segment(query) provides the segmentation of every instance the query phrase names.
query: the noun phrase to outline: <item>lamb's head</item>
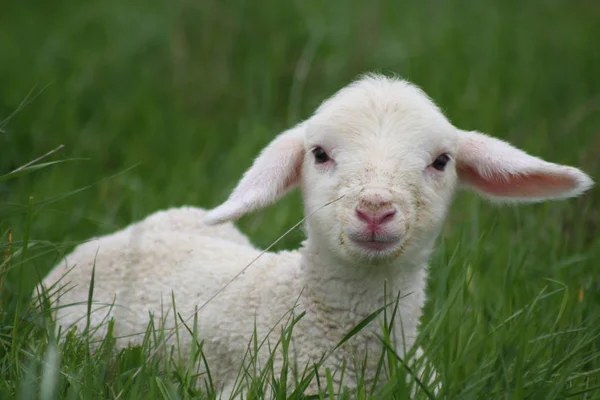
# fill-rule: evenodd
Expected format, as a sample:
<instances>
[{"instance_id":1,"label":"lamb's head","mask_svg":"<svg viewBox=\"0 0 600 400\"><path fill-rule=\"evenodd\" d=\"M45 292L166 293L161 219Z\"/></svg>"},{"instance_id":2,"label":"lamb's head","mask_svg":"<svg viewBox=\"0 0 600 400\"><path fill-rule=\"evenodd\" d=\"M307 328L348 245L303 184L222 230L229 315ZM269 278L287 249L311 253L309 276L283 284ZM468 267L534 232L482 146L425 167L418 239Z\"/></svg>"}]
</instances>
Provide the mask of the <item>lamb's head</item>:
<instances>
[{"instance_id":1,"label":"lamb's head","mask_svg":"<svg viewBox=\"0 0 600 400\"><path fill-rule=\"evenodd\" d=\"M348 261L358 261L362 264L388 262L401 257L414 257L419 253L426 255L437 234L458 183L469 187L490 198L502 201L535 201L576 196L592 185L591 179L578 169L546 162L523 152L504 142L479 133L462 131L453 126L429 98L418 88L404 80L368 75L348 86L323 103L309 119L280 135L264 149L227 201L207 215L207 222L214 223L237 218L245 213L273 202L291 188L300 184L304 198L307 229L310 241L328 249L328 253Z\"/></svg>"},{"instance_id":2,"label":"lamb's head","mask_svg":"<svg viewBox=\"0 0 600 400\"><path fill-rule=\"evenodd\" d=\"M304 159L301 180L307 214L326 203L340 198L326 209L315 213L306 221L309 239L328 244L329 250L349 260L358 260L362 263L387 261L404 253L411 255L414 243L418 245L413 250L424 249L424 242L433 242L451 199L457 178L452 164L458 149L458 135L456 130L421 90L405 81L369 76L343 89L320 106L312 118L305 123Z\"/></svg>"}]
</instances>

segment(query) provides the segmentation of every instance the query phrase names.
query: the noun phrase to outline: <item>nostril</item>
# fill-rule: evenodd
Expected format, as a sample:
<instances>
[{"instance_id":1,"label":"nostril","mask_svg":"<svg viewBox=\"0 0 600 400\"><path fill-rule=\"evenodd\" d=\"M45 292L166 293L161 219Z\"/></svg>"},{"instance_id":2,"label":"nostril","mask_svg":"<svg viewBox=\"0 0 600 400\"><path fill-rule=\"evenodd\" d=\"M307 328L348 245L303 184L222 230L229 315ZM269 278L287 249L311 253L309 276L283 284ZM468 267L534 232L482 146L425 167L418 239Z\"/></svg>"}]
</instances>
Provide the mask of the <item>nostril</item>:
<instances>
[{"instance_id":1,"label":"nostril","mask_svg":"<svg viewBox=\"0 0 600 400\"><path fill-rule=\"evenodd\" d=\"M377 213L374 217L374 222L379 225L379 224L383 224L390 221L394 216L396 214L396 210L392 208Z\"/></svg>"},{"instance_id":2,"label":"nostril","mask_svg":"<svg viewBox=\"0 0 600 400\"><path fill-rule=\"evenodd\" d=\"M364 210L360 208L356 208L356 213L358 218L363 221L369 223L371 223L372 219L371 214L367 211Z\"/></svg>"}]
</instances>

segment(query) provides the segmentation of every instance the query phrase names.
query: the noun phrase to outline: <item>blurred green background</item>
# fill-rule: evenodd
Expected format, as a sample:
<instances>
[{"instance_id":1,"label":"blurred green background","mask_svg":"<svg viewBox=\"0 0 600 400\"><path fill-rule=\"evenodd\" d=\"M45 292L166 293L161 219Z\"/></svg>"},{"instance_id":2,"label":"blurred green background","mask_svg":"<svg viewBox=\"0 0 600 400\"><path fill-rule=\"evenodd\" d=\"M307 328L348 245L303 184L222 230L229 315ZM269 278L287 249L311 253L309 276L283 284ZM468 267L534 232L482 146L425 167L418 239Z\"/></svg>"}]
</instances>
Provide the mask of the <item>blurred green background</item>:
<instances>
[{"instance_id":1,"label":"blurred green background","mask_svg":"<svg viewBox=\"0 0 600 400\"><path fill-rule=\"evenodd\" d=\"M597 1L375 1L281 2L152 0L50 1L5 2L0 17L0 149L0 170L5 173L62 144L66 147L51 159L86 158L0 184L2 233L10 226L17 239L23 235L23 221L30 195L35 204L92 185L79 193L36 209L31 238L61 243L113 231L156 210L183 204L211 207L223 200L254 157L276 133L308 116L320 102L367 70L400 75L418 84L433 97L458 127L477 129L508 140L532 153L553 161L575 165L598 177L600 170L600 7ZM490 254L506 262L517 247L531 239L526 256L542 257L523 274L546 274L548 261L569 254L598 254L598 192L598 188L583 198L560 203L501 208L484 205L473 195L461 193L443 235L447 248L476 244L479 249L491 247ZM268 245L302 216L297 192L275 206L240 221L242 227L259 247ZM579 271L551 277L588 285L599 276L591 261L577 264ZM304 234L298 230L283 241L278 248L296 247ZM34 261L43 271L56 261L59 251ZM489 236L479 243L482 230Z\"/></svg>"},{"instance_id":2,"label":"blurred green background","mask_svg":"<svg viewBox=\"0 0 600 400\"><path fill-rule=\"evenodd\" d=\"M83 158L0 184L0 234L6 243L10 228L17 243L25 237L27 209L35 210L31 226L34 259L11 269L2 289L26 298L29 286L79 240L118 229L158 209L185 204L209 208L224 200L254 156L279 132L307 117L319 103L362 73L372 71L402 76L419 85L438 103L456 126L491 133L545 159L580 167L598 180L600 169L600 2L591 0L487 1L326 1L166 0L40 1L3 1L0 14L0 176L63 144L65 148L48 159ZM563 287L566 297L543 301L543 307L528 314L525 338L578 326L576 337L561 334L552 348L543 348L539 372L584 336L600 324L600 218L598 186L579 199L516 207L494 207L470 193L459 193L433 260L428 316L446 306L454 282L464 278L466 265L472 267L473 284L446 316L442 330L453 338L439 359L454 373L449 381L458 385L472 374L493 370L498 377L506 375L505 362L481 369L484 357L507 360L515 349L514 332L523 332L524 326L513 326L501 336L489 326L497 326L547 288ZM260 248L268 245L301 218L301 201L297 192L272 207L244 218L239 225ZM284 239L276 248L296 248L304 235L299 229ZM471 350L465 344L472 333L490 344ZM598 338L585 342L585 355L600 349ZM597 357L570 370L600 368Z\"/></svg>"},{"instance_id":3,"label":"blurred green background","mask_svg":"<svg viewBox=\"0 0 600 400\"><path fill-rule=\"evenodd\" d=\"M86 158L0 185L3 225L11 223L16 238L23 234L19 230L29 196L37 203L89 185L95 185L61 201L42 207L35 214L32 237L57 242L77 240L115 230L160 208L185 204L211 208L224 199L253 157L278 132L308 116L320 102L367 70L400 75L418 84L433 97L457 126L490 133L549 160L580 166L593 176L600 172L600 4L595 1L423 1L417 2L373 1L294 2L114 0L80 2L63 0L54 2L29 1L5 2L0 18L0 118L2 122L0 171L9 171L62 144L66 146L56 157ZM486 228L493 223L536 236L536 246L551 249L567 246L574 251L588 250L598 237L598 189L584 198L561 203L521 207L520 211L483 206L477 227ZM244 219L241 225L258 246L266 246L302 215L298 193L268 210ZM470 195L461 195L445 234L453 246L452 235L472 219L474 204L480 204ZM295 247L303 236L299 231L286 238L278 248ZM517 232L505 240L507 248L521 243ZM42 270L57 259L44 257L38 260ZM490 238L482 246L496 244ZM105 179L133 167L115 178Z\"/></svg>"}]
</instances>

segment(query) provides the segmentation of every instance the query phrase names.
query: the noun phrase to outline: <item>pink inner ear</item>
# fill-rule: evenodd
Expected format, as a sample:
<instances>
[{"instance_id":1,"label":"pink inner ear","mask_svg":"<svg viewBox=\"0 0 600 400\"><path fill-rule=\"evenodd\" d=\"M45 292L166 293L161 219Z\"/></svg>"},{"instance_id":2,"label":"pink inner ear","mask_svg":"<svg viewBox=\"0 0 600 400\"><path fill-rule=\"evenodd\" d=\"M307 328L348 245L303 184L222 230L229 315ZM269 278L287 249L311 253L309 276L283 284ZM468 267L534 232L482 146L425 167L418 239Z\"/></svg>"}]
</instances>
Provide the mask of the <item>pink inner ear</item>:
<instances>
[{"instance_id":1,"label":"pink inner ear","mask_svg":"<svg viewBox=\"0 0 600 400\"><path fill-rule=\"evenodd\" d=\"M519 174L501 173L494 171L489 173L484 176L475 168L466 166L458 167L458 173L461 178L482 191L494 196L505 197L535 197L548 196L567 191L573 189L576 185L572 178L564 174L552 174L548 173L534 172Z\"/></svg>"}]
</instances>

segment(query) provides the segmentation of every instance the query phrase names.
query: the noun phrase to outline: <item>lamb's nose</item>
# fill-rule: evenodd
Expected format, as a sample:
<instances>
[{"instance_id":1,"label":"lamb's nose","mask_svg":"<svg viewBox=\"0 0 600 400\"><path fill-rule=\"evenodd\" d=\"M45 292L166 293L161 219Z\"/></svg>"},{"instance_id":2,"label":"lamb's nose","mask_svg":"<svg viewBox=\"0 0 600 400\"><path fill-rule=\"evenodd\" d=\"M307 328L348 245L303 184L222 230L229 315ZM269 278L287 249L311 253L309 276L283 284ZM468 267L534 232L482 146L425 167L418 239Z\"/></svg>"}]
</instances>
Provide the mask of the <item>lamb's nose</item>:
<instances>
[{"instance_id":1,"label":"lamb's nose","mask_svg":"<svg viewBox=\"0 0 600 400\"><path fill-rule=\"evenodd\" d=\"M391 221L396 213L395 209L391 207L376 211L370 211L357 206L356 211L357 217L361 220L369 224L370 226L377 227Z\"/></svg>"}]
</instances>

